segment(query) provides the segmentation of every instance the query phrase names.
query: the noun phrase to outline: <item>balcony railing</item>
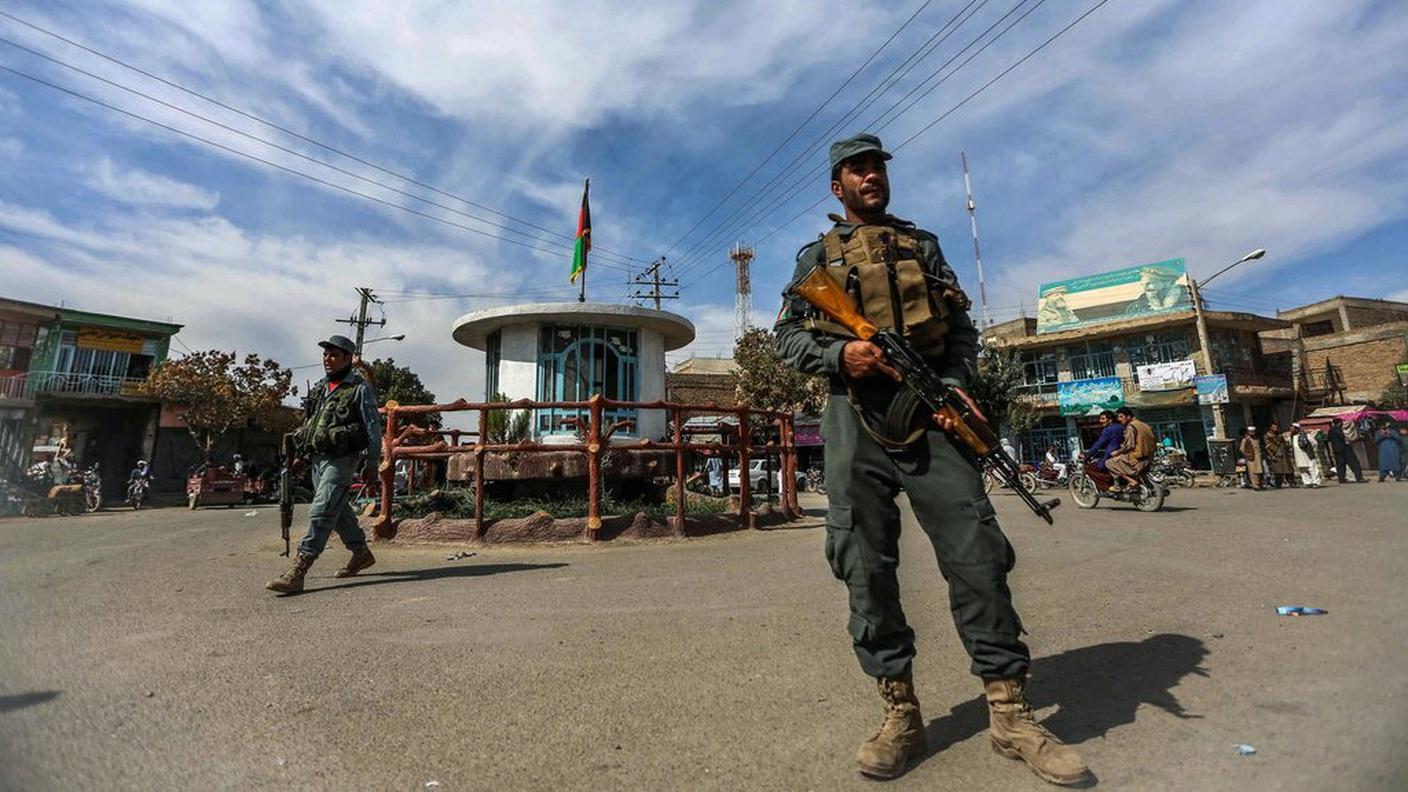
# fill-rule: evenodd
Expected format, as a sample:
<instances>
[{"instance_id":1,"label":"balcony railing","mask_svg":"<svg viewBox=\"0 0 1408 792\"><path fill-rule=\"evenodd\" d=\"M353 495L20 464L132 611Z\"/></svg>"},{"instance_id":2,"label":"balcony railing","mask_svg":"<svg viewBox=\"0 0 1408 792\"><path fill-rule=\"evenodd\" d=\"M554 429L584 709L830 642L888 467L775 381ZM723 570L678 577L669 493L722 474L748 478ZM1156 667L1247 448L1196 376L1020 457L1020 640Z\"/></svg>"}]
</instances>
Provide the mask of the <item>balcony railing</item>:
<instances>
[{"instance_id":1,"label":"balcony railing","mask_svg":"<svg viewBox=\"0 0 1408 792\"><path fill-rule=\"evenodd\" d=\"M60 393L101 396L140 396L140 387L145 379L70 372L30 372L0 379L0 396L7 398L32 398L37 395L48 393Z\"/></svg>"}]
</instances>

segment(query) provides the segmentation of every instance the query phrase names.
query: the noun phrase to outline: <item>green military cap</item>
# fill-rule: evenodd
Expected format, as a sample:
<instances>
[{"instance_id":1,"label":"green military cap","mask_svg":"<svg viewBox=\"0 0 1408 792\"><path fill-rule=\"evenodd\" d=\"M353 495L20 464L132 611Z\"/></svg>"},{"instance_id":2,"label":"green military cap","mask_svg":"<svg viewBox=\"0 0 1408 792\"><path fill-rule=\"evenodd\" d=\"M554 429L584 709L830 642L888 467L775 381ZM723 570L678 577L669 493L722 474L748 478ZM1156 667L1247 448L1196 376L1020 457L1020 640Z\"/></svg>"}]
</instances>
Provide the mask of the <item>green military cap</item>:
<instances>
[{"instance_id":1,"label":"green military cap","mask_svg":"<svg viewBox=\"0 0 1408 792\"><path fill-rule=\"evenodd\" d=\"M845 139L835 141L830 148L830 164L833 172L844 161L860 154L873 151L878 153L882 160L890 160L893 156L883 149L880 139L873 134L861 132Z\"/></svg>"}]
</instances>

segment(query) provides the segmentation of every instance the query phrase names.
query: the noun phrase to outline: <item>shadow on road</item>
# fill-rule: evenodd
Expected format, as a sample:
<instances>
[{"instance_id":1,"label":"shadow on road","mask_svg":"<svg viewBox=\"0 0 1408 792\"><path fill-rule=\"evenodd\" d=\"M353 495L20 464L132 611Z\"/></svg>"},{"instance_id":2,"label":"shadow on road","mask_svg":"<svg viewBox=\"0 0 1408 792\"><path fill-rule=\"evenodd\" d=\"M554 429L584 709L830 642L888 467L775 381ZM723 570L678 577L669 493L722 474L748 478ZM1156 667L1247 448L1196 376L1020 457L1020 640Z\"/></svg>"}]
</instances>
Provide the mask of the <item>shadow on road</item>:
<instances>
[{"instance_id":1,"label":"shadow on road","mask_svg":"<svg viewBox=\"0 0 1408 792\"><path fill-rule=\"evenodd\" d=\"M0 713L10 712L50 701L60 696L60 691L36 691L27 693L4 695L0 695Z\"/></svg>"},{"instance_id":2,"label":"shadow on road","mask_svg":"<svg viewBox=\"0 0 1408 792\"><path fill-rule=\"evenodd\" d=\"M1139 705L1152 705L1177 717L1190 719L1202 716L1187 713L1172 692L1186 674L1208 675L1200 664L1209 652L1201 640L1180 634L1158 634L1139 642L1116 642L1095 645L1033 660L1027 695L1034 710L1057 704L1059 709L1042 723L1064 742L1074 745L1105 734L1112 728L1134 722ZM927 728L931 756L980 733L988 726L987 704L982 695L951 708L948 715L929 721Z\"/></svg>"},{"instance_id":3,"label":"shadow on road","mask_svg":"<svg viewBox=\"0 0 1408 792\"><path fill-rule=\"evenodd\" d=\"M306 589L299 594L286 594L281 596L297 596L325 591L393 583L406 583L430 581L442 579L475 577L515 572L562 568L568 563L548 563L542 564L520 563L501 564L486 564L434 567L425 569L369 573L361 574L343 583Z\"/></svg>"}]
</instances>

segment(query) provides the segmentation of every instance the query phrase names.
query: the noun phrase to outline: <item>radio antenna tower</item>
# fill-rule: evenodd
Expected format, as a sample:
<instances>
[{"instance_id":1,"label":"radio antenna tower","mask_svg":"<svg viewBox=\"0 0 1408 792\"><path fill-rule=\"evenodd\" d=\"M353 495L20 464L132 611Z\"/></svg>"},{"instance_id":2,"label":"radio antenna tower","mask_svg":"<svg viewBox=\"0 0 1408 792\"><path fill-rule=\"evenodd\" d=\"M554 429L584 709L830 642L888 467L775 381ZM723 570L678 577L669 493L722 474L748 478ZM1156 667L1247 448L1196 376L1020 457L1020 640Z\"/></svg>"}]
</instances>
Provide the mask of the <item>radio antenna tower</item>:
<instances>
[{"instance_id":1,"label":"radio antenna tower","mask_svg":"<svg viewBox=\"0 0 1408 792\"><path fill-rule=\"evenodd\" d=\"M984 273L980 249L975 207L965 152L961 150L960 154L963 168L963 176L967 197L967 210L969 215L974 249L982 315L982 326L986 328L991 325L991 320L986 297Z\"/></svg>"},{"instance_id":2,"label":"radio antenna tower","mask_svg":"<svg viewBox=\"0 0 1408 792\"><path fill-rule=\"evenodd\" d=\"M751 325L752 302L751 293L750 264L755 255L752 247L745 247L740 243L736 243L730 250L729 255L736 265L736 312L737 334L740 339L745 334Z\"/></svg>"}]
</instances>

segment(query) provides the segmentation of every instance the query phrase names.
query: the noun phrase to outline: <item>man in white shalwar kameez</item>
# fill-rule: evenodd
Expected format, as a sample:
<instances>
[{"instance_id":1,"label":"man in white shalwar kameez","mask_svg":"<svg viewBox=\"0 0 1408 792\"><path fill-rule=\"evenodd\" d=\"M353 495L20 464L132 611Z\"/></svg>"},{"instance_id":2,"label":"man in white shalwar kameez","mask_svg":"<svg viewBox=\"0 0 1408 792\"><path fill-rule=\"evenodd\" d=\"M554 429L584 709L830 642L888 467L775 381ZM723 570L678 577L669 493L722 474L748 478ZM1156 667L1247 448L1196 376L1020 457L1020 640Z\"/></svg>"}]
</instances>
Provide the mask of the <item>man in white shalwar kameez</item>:
<instances>
[{"instance_id":1,"label":"man in white shalwar kameez","mask_svg":"<svg viewBox=\"0 0 1408 792\"><path fill-rule=\"evenodd\" d=\"M1322 473L1317 455L1316 442L1312 435L1303 431L1299 423L1293 423L1289 437L1295 464L1299 472L1303 486L1315 488L1322 485Z\"/></svg>"}]
</instances>

